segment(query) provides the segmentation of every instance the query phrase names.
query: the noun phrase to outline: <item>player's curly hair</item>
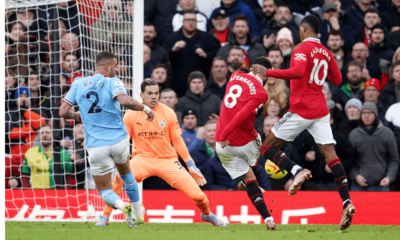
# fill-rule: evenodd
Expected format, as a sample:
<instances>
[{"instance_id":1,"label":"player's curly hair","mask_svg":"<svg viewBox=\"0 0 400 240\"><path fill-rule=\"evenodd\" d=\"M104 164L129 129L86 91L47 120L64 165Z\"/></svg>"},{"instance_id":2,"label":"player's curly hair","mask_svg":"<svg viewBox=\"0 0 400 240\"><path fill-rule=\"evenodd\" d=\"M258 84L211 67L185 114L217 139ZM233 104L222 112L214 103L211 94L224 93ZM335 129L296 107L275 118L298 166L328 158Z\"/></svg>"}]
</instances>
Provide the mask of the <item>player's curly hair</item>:
<instances>
[{"instance_id":1,"label":"player's curly hair","mask_svg":"<svg viewBox=\"0 0 400 240\"><path fill-rule=\"evenodd\" d=\"M313 15L307 15L307 16L303 18L300 24L300 25L305 24L311 28L313 32L317 34L320 33L320 28L321 24L319 18Z\"/></svg>"}]
</instances>

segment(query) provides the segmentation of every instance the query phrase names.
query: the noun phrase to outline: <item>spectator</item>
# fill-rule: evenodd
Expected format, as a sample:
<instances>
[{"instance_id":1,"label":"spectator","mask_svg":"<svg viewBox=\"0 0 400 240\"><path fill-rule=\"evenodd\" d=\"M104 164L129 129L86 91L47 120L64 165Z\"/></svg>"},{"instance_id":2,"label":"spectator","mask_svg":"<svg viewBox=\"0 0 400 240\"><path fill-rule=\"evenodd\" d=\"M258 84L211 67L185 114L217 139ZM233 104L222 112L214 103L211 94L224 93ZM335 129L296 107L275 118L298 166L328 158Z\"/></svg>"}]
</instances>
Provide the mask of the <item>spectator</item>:
<instances>
[{"instance_id":1,"label":"spectator","mask_svg":"<svg viewBox=\"0 0 400 240\"><path fill-rule=\"evenodd\" d=\"M189 151L190 151L196 147L198 143L202 141L203 140L203 136L204 130L202 127L197 130L198 120L198 114L196 110L192 108L188 108L182 111L182 125L181 129L182 133L182 138L187 146Z\"/></svg>"},{"instance_id":2,"label":"spectator","mask_svg":"<svg viewBox=\"0 0 400 240\"><path fill-rule=\"evenodd\" d=\"M276 95L279 100L279 102L284 103L286 107L290 94L290 89L287 87L286 86L284 80L271 77L268 77L267 83L264 87L266 90L270 99L276 98L275 97Z\"/></svg>"},{"instance_id":3,"label":"spectator","mask_svg":"<svg viewBox=\"0 0 400 240\"><path fill-rule=\"evenodd\" d=\"M165 23L163 28L159 29L160 33L160 42L164 41L172 32L176 32L182 28L182 23L184 12L190 11L196 13L197 23L197 30L205 32L211 30L211 26L208 26L208 20L206 15L200 12L196 8L196 0L179 0L177 6L177 11L169 16L165 20L164 18Z\"/></svg>"},{"instance_id":4,"label":"spectator","mask_svg":"<svg viewBox=\"0 0 400 240\"><path fill-rule=\"evenodd\" d=\"M344 43L344 40L341 32L333 29L328 33L327 46L328 48L331 52L334 57L338 67L341 71L343 76L344 75L344 71L346 67L349 57L343 47ZM330 84L330 88L331 86L333 84Z\"/></svg>"},{"instance_id":5,"label":"spectator","mask_svg":"<svg viewBox=\"0 0 400 240\"><path fill-rule=\"evenodd\" d=\"M125 16L124 16L127 21L132 22L134 21L134 1L127 1L125 4L124 11L125 9Z\"/></svg>"},{"instance_id":6,"label":"spectator","mask_svg":"<svg viewBox=\"0 0 400 240\"><path fill-rule=\"evenodd\" d=\"M277 117L280 119L284 114L286 110L286 100L285 102L281 102L278 96L276 95L272 98L271 96L265 105L262 107L260 109L261 114L257 117L254 124L255 128L260 133L263 127L264 119L269 116Z\"/></svg>"},{"instance_id":7,"label":"spectator","mask_svg":"<svg viewBox=\"0 0 400 240\"><path fill-rule=\"evenodd\" d=\"M307 137L299 150L300 159L301 159L302 166L310 170L313 176L310 180L305 182L302 187L305 190L336 190L335 182L333 177L331 176L332 172L326 163L325 158L319 150L318 144L316 144L313 138L309 133ZM355 153L353 149L345 136L336 130L333 117L334 114L330 113L330 123L332 128L332 132L334 140L336 141L335 148L337 155L341 162L347 174L349 173L354 163L355 159Z\"/></svg>"},{"instance_id":8,"label":"spectator","mask_svg":"<svg viewBox=\"0 0 400 240\"><path fill-rule=\"evenodd\" d=\"M195 12L185 12L184 15L182 28L178 32L171 33L163 44L163 46L169 54L171 62L173 74L173 78L171 88L175 90L178 96L183 96L188 88L187 82L185 81L191 72L196 71L201 71L208 74L210 72L211 62L210 60L214 58L219 48L219 46L213 38L213 37L206 33L197 30L196 24L197 20Z\"/></svg>"},{"instance_id":9,"label":"spectator","mask_svg":"<svg viewBox=\"0 0 400 240\"><path fill-rule=\"evenodd\" d=\"M77 189L84 189L85 185L86 173L86 164L85 164L87 160L86 158L87 154L85 148L84 129L84 125L80 123L78 123L73 130L73 134L74 140L73 146L74 146L73 150L74 157L70 157L72 158L70 159L74 161L74 171L73 171L75 176L76 186Z\"/></svg>"},{"instance_id":10,"label":"spectator","mask_svg":"<svg viewBox=\"0 0 400 240\"><path fill-rule=\"evenodd\" d=\"M41 83L41 75L37 72L32 71L27 79L27 83L29 88L30 96L30 109L34 112L44 117L47 121L52 117L51 110L51 100L50 91L45 85Z\"/></svg>"},{"instance_id":11,"label":"spectator","mask_svg":"<svg viewBox=\"0 0 400 240\"><path fill-rule=\"evenodd\" d=\"M393 80L386 85L382 92L383 101L386 108L387 108L394 104L395 103L400 102L400 61L397 61L392 64L391 69L391 73Z\"/></svg>"},{"instance_id":12,"label":"spectator","mask_svg":"<svg viewBox=\"0 0 400 240\"><path fill-rule=\"evenodd\" d=\"M328 34L331 30L341 31L343 37L342 38L344 41L343 48L345 52L349 51L352 47L354 43L354 35L351 26L345 24L340 20L339 16L339 12L337 8L336 4L329 2L322 5L323 19L321 22L320 39L323 45L327 46Z\"/></svg>"},{"instance_id":13,"label":"spectator","mask_svg":"<svg viewBox=\"0 0 400 240\"><path fill-rule=\"evenodd\" d=\"M350 180L356 180L352 185L351 190L356 191L389 191L389 184L395 180L399 165L399 156L397 151L395 138L393 132L382 124L377 117L377 109L374 103L369 102L365 102L362 108L360 126L351 132L349 136L349 141L355 149L357 154L357 159L349 175Z\"/></svg>"},{"instance_id":14,"label":"spectator","mask_svg":"<svg viewBox=\"0 0 400 240\"><path fill-rule=\"evenodd\" d=\"M375 104L377 108L378 113L378 117L380 121L384 122L386 110L387 110L384 105L384 104L380 95L382 89L381 88L379 80L374 78L372 78L365 82L364 87L364 98L365 102L371 102Z\"/></svg>"},{"instance_id":15,"label":"spectator","mask_svg":"<svg viewBox=\"0 0 400 240\"><path fill-rule=\"evenodd\" d=\"M386 28L390 31L395 34L397 38L399 38L400 32L400 1L396 0L392 0L392 5L382 12L382 21Z\"/></svg>"},{"instance_id":16,"label":"spectator","mask_svg":"<svg viewBox=\"0 0 400 240\"><path fill-rule=\"evenodd\" d=\"M340 123L338 127L338 131L344 135L347 138L351 131L358 127L359 125L359 121L361 117L362 102L358 99L356 98L352 98L346 102L345 108L346 120L342 123Z\"/></svg>"},{"instance_id":17,"label":"spectator","mask_svg":"<svg viewBox=\"0 0 400 240\"><path fill-rule=\"evenodd\" d=\"M348 19L348 23L353 29L353 31L357 31L358 29L362 29L364 24L363 20L365 13L368 9L372 7L371 4L372 0L358 0L358 1L353 3L353 4L350 8L346 10L346 14Z\"/></svg>"},{"instance_id":18,"label":"spectator","mask_svg":"<svg viewBox=\"0 0 400 240\"><path fill-rule=\"evenodd\" d=\"M399 116L400 108L400 103L396 103L389 107L389 108L386 113L385 118L385 126L386 126L390 129L391 129L395 136L397 145L398 152L400 155L400 114Z\"/></svg>"},{"instance_id":19,"label":"spectator","mask_svg":"<svg viewBox=\"0 0 400 240\"><path fill-rule=\"evenodd\" d=\"M167 51L159 45L159 41L157 39L157 32L154 24L148 22L144 24L144 43L148 46L149 46L151 50L151 54L150 58L153 63L157 65L158 64L164 64L167 69L168 75L168 80L170 81L172 77L172 72L169 57Z\"/></svg>"},{"instance_id":20,"label":"spectator","mask_svg":"<svg viewBox=\"0 0 400 240\"><path fill-rule=\"evenodd\" d=\"M263 20L264 16L262 8L263 8L263 0L258 1L248 0L239 0L244 3L249 7L250 7L256 20L257 24L257 29L260 30L259 26L258 28L260 22Z\"/></svg>"},{"instance_id":21,"label":"spectator","mask_svg":"<svg viewBox=\"0 0 400 240\"><path fill-rule=\"evenodd\" d=\"M364 99L363 91L364 85L362 77L362 65L355 61L351 61L347 66L347 71L346 75L348 80L348 83L344 85L334 94L333 98L334 102L340 104L340 105L343 110L343 106L345 106L347 101L352 98L356 98L362 100Z\"/></svg>"},{"instance_id":22,"label":"spectator","mask_svg":"<svg viewBox=\"0 0 400 240\"><path fill-rule=\"evenodd\" d=\"M61 57L62 60L68 52L69 53L73 54L79 58L81 56L79 48L80 48L80 46L79 39L77 35L73 33L65 33L61 39L60 47L61 47L62 53L60 57ZM92 33L91 36L95 36L95 29L92 29Z\"/></svg>"},{"instance_id":23,"label":"spectator","mask_svg":"<svg viewBox=\"0 0 400 240\"><path fill-rule=\"evenodd\" d=\"M400 61L400 47L398 47L395 52L393 56L392 63L397 62L395 61Z\"/></svg>"},{"instance_id":24,"label":"spectator","mask_svg":"<svg viewBox=\"0 0 400 240\"><path fill-rule=\"evenodd\" d=\"M86 30L84 29L85 23L83 19L82 15L79 14L77 3L74 1L69 1L65 2L62 2L58 3L58 15L60 19L63 23L65 27L66 30L75 34L79 37L81 33L86 33ZM53 19L54 19L53 15L53 11L49 11L50 17L48 18Z\"/></svg>"},{"instance_id":25,"label":"spectator","mask_svg":"<svg viewBox=\"0 0 400 240\"><path fill-rule=\"evenodd\" d=\"M284 60L282 64L282 69L286 69L290 68L290 64L291 58L293 51L294 46L293 43L293 39L292 34L288 28L282 28L277 34L276 43L277 47L281 50Z\"/></svg>"},{"instance_id":26,"label":"spectator","mask_svg":"<svg viewBox=\"0 0 400 240\"><path fill-rule=\"evenodd\" d=\"M182 112L176 111L175 107L176 103L177 105L178 99L175 92L172 89L166 88L162 90L161 89L159 101L160 102L166 105L172 109L176 113L178 121L180 126L182 126Z\"/></svg>"},{"instance_id":27,"label":"spectator","mask_svg":"<svg viewBox=\"0 0 400 240\"><path fill-rule=\"evenodd\" d=\"M63 59L62 67L63 69L63 73L67 74L68 76L68 84L70 84L71 85L76 78L81 78L82 76L79 72L79 62L77 56L71 53L66 53L66 54Z\"/></svg>"},{"instance_id":28,"label":"spectator","mask_svg":"<svg viewBox=\"0 0 400 240\"><path fill-rule=\"evenodd\" d=\"M159 30L163 28L165 24L165 21L168 17L176 12L176 8L179 0L171 0L167 1L163 0L148 0L143 2L145 2L145 22L150 22L154 23L155 27Z\"/></svg>"},{"instance_id":29,"label":"spectator","mask_svg":"<svg viewBox=\"0 0 400 240\"><path fill-rule=\"evenodd\" d=\"M39 137L40 145L35 147L30 148L26 153L22 169L21 170L22 175L21 178L23 188L44 189L52 189L56 188L54 174L61 174L53 172L55 168L53 161L53 146L52 148L53 134L52 129L50 125L44 124L41 128L39 132ZM61 156L61 169L66 173L72 173L73 169L72 163L70 158L68 152L61 148L60 152ZM63 185L64 176L63 178L62 176L60 184Z\"/></svg>"},{"instance_id":30,"label":"spectator","mask_svg":"<svg viewBox=\"0 0 400 240\"><path fill-rule=\"evenodd\" d=\"M25 27L20 23L16 22L11 25L10 28L11 29L10 34L6 32L5 49L5 54L6 58L5 62L5 66L9 69L13 71L17 78L25 78L28 74L29 70L28 65L28 45L26 44L26 40L23 39L26 34Z\"/></svg>"},{"instance_id":31,"label":"spectator","mask_svg":"<svg viewBox=\"0 0 400 240\"><path fill-rule=\"evenodd\" d=\"M144 73L144 78L149 78L152 72L153 68L156 65L152 62L151 57L151 51L150 47L149 47L145 44L144 43L143 50L143 55Z\"/></svg>"},{"instance_id":32,"label":"spectator","mask_svg":"<svg viewBox=\"0 0 400 240\"><path fill-rule=\"evenodd\" d=\"M323 85L322 92L324 95L328 108L333 116L333 124L335 125L331 126L336 128L337 125L345 121L345 119L343 115L341 110L342 110L341 106L336 106L339 105L335 103L332 99L332 94L330 90L330 87L328 82L325 82Z\"/></svg>"},{"instance_id":33,"label":"spectator","mask_svg":"<svg viewBox=\"0 0 400 240\"><path fill-rule=\"evenodd\" d=\"M5 112L8 112L10 108L14 103L14 99L15 89L17 85L16 79L15 79L13 75L11 75L11 71L7 71L7 69L6 68L5 75Z\"/></svg>"},{"instance_id":34,"label":"spectator","mask_svg":"<svg viewBox=\"0 0 400 240\"><path fill-rule=\"evenodd\" d=\"M227 63L224 58L220 57L215 57L212 64L211 71L211 76L207 83L207 87L210 91L210 92L218 97L222 100L225 94L227 84L229 79L227 77L228 71L228 67Z\"/></svg>"},{"instance_id":35,"label":"spectator","mask_svg":"<svg viewBox=\"0 0 400 240\"><path fill-rule=\"evenodd\" d=\"M223 10L219 10L219 11L215 13L211 21L213 25L213 29L210 30L209 34L215 37L221 45L221 47L228 43L227 40L228 36L231 32L231 28L229 24L229 18Z\"/></svg>"},{"instance_id":36,"label":"spectator","mask_svg":"<svg viewBox=\"0 0 400 240\"><path fill-rule=\"evenodd\" d=\"M291 24L293 20L293 15L292 17L291 11L288 5L284 4L280 4L277 9L276 13L274 15L273 20L268 23L265 29L261 31L260 36L259 34L258 42L262 44L267 51L276 44L276 37L278 32L283 28L288 28L292 34L294 42L296 45L300 43L299 32L298 27Z\"/></svg>"},{"instance_id":37,"label":"spectator","mask_svg":"<svg viewBox=\"0 0 400 240\"><path fill-rule=\"evenodd\" d=\"M245 51L244 57L242 63L242 67L249 68L251 63L253 62L255 58L267 55L261 44L256 42L256 37L251 33L249 33L249 23L247 17L243 15L235 15L233 22L233 30L232 28L233 33L228 35L228 43L218 51L217 55L227 59L229 55L231 49L236 45L241 47Z\"/></svg>"},{"instance_id":38,"label":"spectator","mask_svg":"<svg viewBox=\"0 0 400 240\"><path fill-rule=\"evenodd\" d=\"M365 80L370 79L371 77L369 73L368 66L369 68L368 64L367 59L369 55L369 51L367 46L363 43L362 42L354 43L351 54L353 60L357 62L363 66L362 73L362 78ZM344 74L342 84L347 83L347 78Z\"/></svg>"},{"instance_id":39,"label":"spectator","mask_svg":"<svg viewBox=\"0 0 400 240\"><path fill-rule=\"evenodd\" d=\"M102 12L99 19L98 19L92 24L90 33L91 39L92 47L96 52L107 51L122 54L127 51L125 44L133 42L133 22L124 21L124 17L122 13L122 5L120 0L104 0Z\"/></svg>"},{"instance_id":40,"label":"spectator","mask_svg":"<svg viewBox=\"0 0 400 240\"><path fill-rule=\"evenodd\" d=\"M120 57L118 60L117 70L118 72L118 78L119 78L124 81L124 84L128 92L131 93L132 88L132 68L127 62L124 58L125 57ZM129 94L131 95L133 94Z\"/></svg>"},{"instance_id":41,"label":"spectator","mask_svg":"<svg viewBox=\"0 0 400 240\"><path fill-rule=\"evenodd\" d=\"M266 28L270 21L272 21L275 13L276 13L277 9L277 4L276 6L275 0L264 0L262 6L262 11L263 15L261 21L257 21L259 22L258 27L259 27L259 31L261 31Z\"/></svg>"},{"instance_id":42,"label":"spectator","mask_svg":"<svg viewBox=\"0 0 400 240\"><path fill-rule=\"evenodd\" d=\"M205 171L204 167L205 167L207 161L211 158L212 158L216 156L216 142L214 138L216 129L217 121L215 120L210 120L205 123L204 127L203 136L200 138L204 139L202 141L197 143L195 147L191 149L190 154L195 162L197 167L203 172Z\"/></svg>"},{"instance_id":43,"label":"spectator","mask_svg":"<svg viewBox=\"0 0 400 240\"><path fill-rule=\"evenodd\" d=\"M151 72L151 73L150 77L155 80L156 80L159 85L160 92L161 91L165 89L166 89L167 85L166 80L167 82L167 69L165 65L161 63L154 66Z\"/></svg>"},{"instance_id":44,"label":"spectator","mask_svg":"<svg viewBox=\"0 0 400 240\"><path fill-rule=\"evenodd\" d=\"M278 70L282 69L282 65L284 60L284 58L280 49L276 47L272 47L269 51L267 57L270 61L272 65L273 69Z\"/></svg>"},{"instance_id":45,"label":"spectator","mask_svg":"<svg viewBox=\"0 0 400 240\"><path fill-rule=\"evenodd\" d=\"M231 25L234 25L234 18L238 15L243 15L247 17L248 21L248 27L251 33L255 35L258 35L258 27L256 19L251 8L244 3L238 0L221 0L221 6L218 8L214 9L210 17L212 19L216 13L222 10L224 10L227 15L229 16Z\"/></svg>"},{"instance_id":46,"label":"spectator","mask_svg":"<svg viewBox=\"0 0 400 240\"><path fill-rule=\"evenodd\" d=\"M380 79L381 85L384 87L389 81L389 68L393 57L394 51L388 47L387 41L386 34L384 30L384 26L381 24L375 24L371 29L371 43L369 47L369 55L367 60L369 64L367 66L370 74L372 78L376 78Z\"/></svg>"},{"instance_id":47,"label":"spectator","mask_svg":"<svg viewBox=\"0 0 400 240\"><path fill-rule=\"evenodd\" d=\"M369 8L365 13L363 20L364 26L365 27L356 30L355 33L355 38L356 42L363 42L368 48L371 43L372 43L371 34L371 28L376 25L376 24L381 23L381 19L380 14L378 10L373 8Z\"/></svg>"},{"instance_id":48,"label":"spectator","mask_svg":"<svg viewBox=\"0 0 400 240\"><path fill-rule=\"evenodd\" d=\"M241 67L243 62L244 57L244 53L242 49L238 46L237 45L233 46L229 52L227 59L228 69L228 80L233 73L241 71Z\"/></svg>"},{"instance_id":49,"label":"spectator","mask_svg":"<svg viewBox=\"0 0 400 240\"><path fill-rule=\"evenodd\" d=\"M203 73L196 71L189 74L188 82L189 88L184 96L180 98L176 107L177 111L181 111L188 108L195 109L198 114L198 125L203 126L205 122L207 122L212 114L219 114L220 107L221 101L216 95L211 94L210 90L206 89L206 79Z\"/></svg>"}]
</instances>

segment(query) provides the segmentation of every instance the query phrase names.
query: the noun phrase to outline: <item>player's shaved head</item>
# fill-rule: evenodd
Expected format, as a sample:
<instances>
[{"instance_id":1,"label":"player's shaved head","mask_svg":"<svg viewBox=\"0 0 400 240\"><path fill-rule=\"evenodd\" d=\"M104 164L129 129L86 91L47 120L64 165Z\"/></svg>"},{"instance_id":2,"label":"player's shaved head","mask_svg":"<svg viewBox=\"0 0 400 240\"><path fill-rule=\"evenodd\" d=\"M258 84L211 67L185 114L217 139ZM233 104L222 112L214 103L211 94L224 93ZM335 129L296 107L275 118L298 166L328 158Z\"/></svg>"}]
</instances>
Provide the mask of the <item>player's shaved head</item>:
<instances>
[{"instance_id":1,"label":"player's shaved head","mask_svg":"<svg viewBox=\"0 0 400 240\"><path fill-rule=\"evenodd\" d=\"M267 69L271 69L272 68L272 64L271 63L267 58L263 57L257 57L253 62L253 64L258 64L263 66Z\"/></svg>"},{"instance_id":2,"label":"player's shaved head","mask_svg":"<svg viewBox=\"0 0 400 240\"><path fill-rule=\"evenodd\" d=\"M308 16L304 17L300 24L300 27L303 24L307 25L315 34L318 34L320 31L320 22L319 18L313 15L306 15Z\"/></svg>"},{"instance_id":3,"label":"player's shaved head","mask_svg":"<svg viewBox=\"0 0 400 240\"><path fill-rule=\"evenodd\" d=\"M107 64L109 64L113 62L114 60L115 59L113 58L118 59L114 53L104 51L97 55L96 60L96 65Z\"/></svg>"}]
</instances>

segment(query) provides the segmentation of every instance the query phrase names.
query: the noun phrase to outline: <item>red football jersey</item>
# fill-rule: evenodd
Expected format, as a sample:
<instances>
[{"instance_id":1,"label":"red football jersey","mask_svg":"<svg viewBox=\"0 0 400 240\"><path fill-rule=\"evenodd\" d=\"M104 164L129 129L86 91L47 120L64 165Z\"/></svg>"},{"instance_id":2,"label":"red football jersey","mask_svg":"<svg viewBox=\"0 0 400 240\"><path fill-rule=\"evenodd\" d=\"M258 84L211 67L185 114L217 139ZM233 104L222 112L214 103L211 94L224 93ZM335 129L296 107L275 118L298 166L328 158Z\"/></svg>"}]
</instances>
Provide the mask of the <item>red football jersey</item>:
<instances>
[{"instance_id":1,"label":"red football jersey","mask_svg":"<svg viewBox=\"0 0 400 240\"><path fill-rule=\"evenodd\" d=\"M223 142L229 139L229 146L243 146L247 144L251 141L257 138L257 132L254 128L254 123L258 109L268 100L268 95L263 86L261 79L257 79L253 75L242 72L239 72L232 74L226 88L226 92L223 100L215 136L215 140L218 142Z\"/></svg>"},{"instance_id":2,"label":"red football jersey","mask_svg":"<svg viewBox=\"0 0 400 240\"><path fill-rule=\"evenodd\" d=\"M343 79L340 71L331 52L324 47L320 42L319 39L313 38L308 38L295 47L291 59L290 69L284 70L266 70L266 76L284 79L291 80L290 85L291 92L290 99L290 107L289 112L293 112L306 119L316 119L326 116L329 112L325 98L322 92L323 85L327 77L334 85L339 85Z\"/></svg>"}]
</instances>

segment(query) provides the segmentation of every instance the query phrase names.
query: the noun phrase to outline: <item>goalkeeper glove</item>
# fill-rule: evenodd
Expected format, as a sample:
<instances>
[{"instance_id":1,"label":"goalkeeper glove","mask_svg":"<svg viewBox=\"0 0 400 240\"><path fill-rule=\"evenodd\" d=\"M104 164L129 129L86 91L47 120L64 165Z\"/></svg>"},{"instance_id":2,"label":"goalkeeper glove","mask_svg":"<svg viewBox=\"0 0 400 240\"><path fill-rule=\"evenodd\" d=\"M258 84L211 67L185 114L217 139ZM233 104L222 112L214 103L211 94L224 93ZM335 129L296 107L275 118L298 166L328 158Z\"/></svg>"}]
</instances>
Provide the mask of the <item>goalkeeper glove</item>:
<instances>
[{"instance_id":1,"label":"goalkeeper glove","mask_svg":"<svg viewBox=\"0 0 400 240\"><path fill-rule=\"evenodd\" d=\"M206 181L203 175L199 169L196 166L192 159L190 159L185 162L188 168L190 174L199 186L204 186L206 183Z\"/></svg>"}]
</instances>

